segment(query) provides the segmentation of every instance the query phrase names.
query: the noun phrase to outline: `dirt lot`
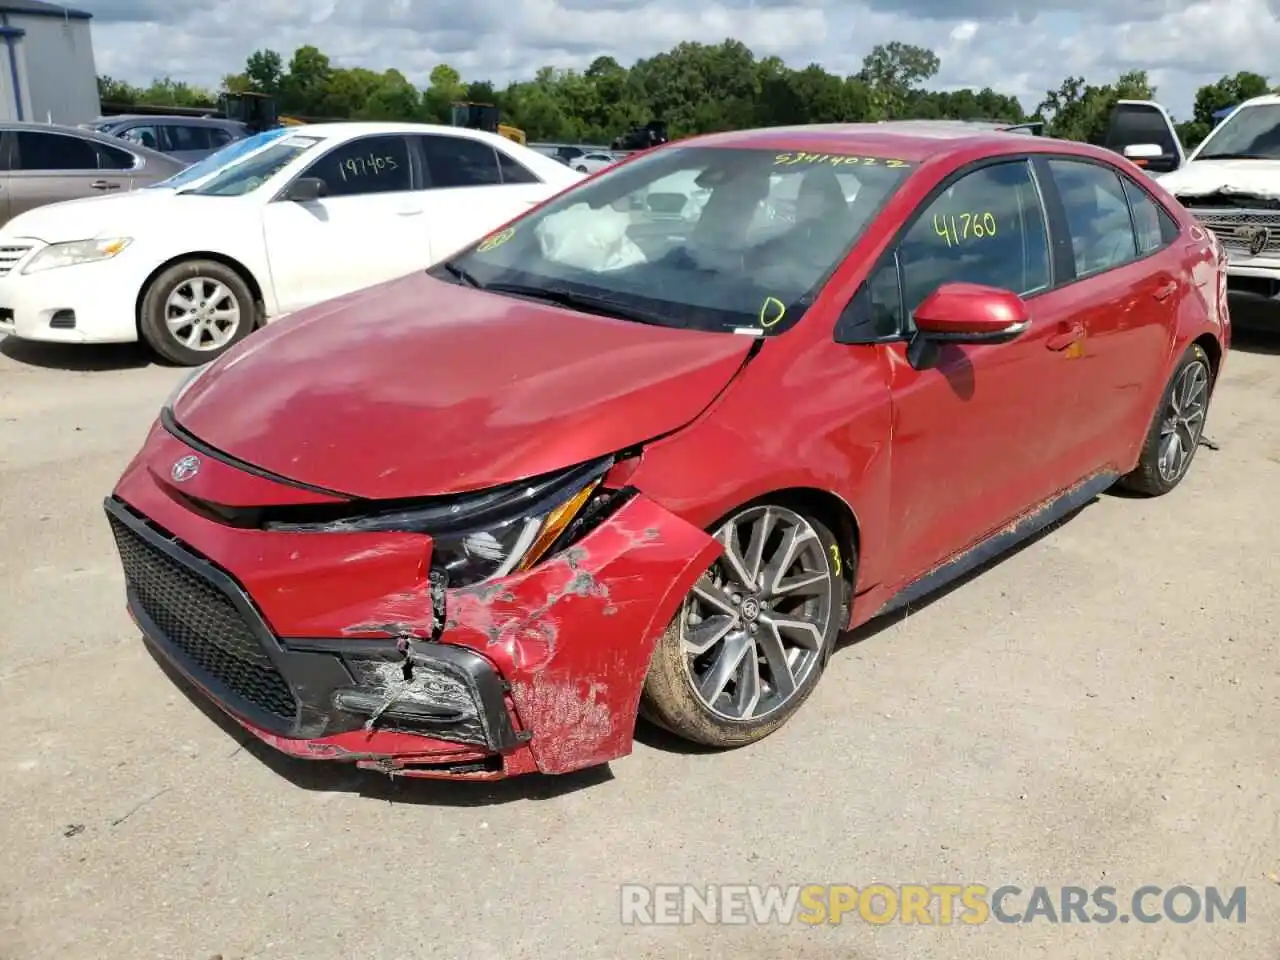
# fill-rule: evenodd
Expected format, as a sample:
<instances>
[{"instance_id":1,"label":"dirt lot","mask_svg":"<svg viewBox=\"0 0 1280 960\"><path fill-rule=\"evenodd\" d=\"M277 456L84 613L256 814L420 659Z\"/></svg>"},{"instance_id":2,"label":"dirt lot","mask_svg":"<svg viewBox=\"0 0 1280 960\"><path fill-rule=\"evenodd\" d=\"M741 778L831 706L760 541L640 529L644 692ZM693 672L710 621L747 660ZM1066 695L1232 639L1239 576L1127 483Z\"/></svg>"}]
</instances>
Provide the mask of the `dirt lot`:
<instances>
[{"instance_id":1,"label":"dirt lot","mask_svg":"<svg viewBox=\"0 0 1280 960\"><path fill-rule=\"evenodd\" d=\"M486 786L404 781L277 758L240 737L181 693L145 652L123 608L122 582L100 505L180 371L150 366L133 349L61 351L0 342L0 722L8 740L0 766L0 958L132 958L685 957L801 958L1274 957L1280 949L1280 746L1280 589L1280 338L1249 337L1231 356L1206 431L1221 450L1202 449L1187 483L1158 502L1104 496L1061 527L929 605L844 647L808 707L783 731L756 747L721 756L685 753L653 735L610 771ZM872 926L851 917L837 927L623 927L619 883L850 883L1117 886L1123 898L1139 885L1248 886L1246 923Z\"/></svg>"}]
</instances>

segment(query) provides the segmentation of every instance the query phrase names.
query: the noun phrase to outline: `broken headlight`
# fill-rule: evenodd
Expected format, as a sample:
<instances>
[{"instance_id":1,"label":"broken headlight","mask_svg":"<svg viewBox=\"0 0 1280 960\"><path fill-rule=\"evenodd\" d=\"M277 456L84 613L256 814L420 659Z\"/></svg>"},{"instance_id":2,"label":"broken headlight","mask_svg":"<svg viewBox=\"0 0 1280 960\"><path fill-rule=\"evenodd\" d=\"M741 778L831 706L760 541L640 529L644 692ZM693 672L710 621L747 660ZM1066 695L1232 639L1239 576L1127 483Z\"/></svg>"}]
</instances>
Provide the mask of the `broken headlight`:
<instances>
[{"instance_id":1,"label":"broken headlight","mask_svg":"<svg viewBox=\"0 0 1280 960\"><path fill-rule=\"evenodd\" d=\"M503 577L531 566L544 556L559 539L599 487L600 476L550 506L488 526L451 535L434 535L432 567L445 573L448 586L465 586Z\"/></svg>"},{"instance_id":2,"label":"broken headlight","mask_svg":"<svg viewBox=\"0 0 1280 960\"><path fill-rule=\"evenodd\" d=\"M261 519L261 529L295 533L362 533L385 532L421 533L432 537L432 571L451 587L472 585L525 570L584 535L633 492L603 485L616 458L607 457L554 474L480 492L389 505L353 504L268 508Z\"/></svg>"}]
</instances>

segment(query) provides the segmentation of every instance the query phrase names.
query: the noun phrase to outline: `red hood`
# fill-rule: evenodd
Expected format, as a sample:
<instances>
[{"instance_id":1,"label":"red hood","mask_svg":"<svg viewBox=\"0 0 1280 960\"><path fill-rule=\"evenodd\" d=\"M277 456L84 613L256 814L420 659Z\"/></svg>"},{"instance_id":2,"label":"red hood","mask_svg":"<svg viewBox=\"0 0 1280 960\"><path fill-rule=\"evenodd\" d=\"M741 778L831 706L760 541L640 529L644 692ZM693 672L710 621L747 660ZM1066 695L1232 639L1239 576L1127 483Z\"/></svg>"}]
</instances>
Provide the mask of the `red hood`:
<instances>
[{"instance_id":1,"label":"red hood","mask_svg":"<svg viewBox=\"0 0 1280 960\"><path fill-rule=\"evenodd\" d=\"M703 410L739 369L753 341L749 337L663 328L584 314L453 285L418 274L334 300L273 323L221 358L182 396L174 412L181 426L213 447L278 475L362 498L383 499L444 494L485 488L554 470L633 445L686 424Z\"/></svg>"}]
</instances>

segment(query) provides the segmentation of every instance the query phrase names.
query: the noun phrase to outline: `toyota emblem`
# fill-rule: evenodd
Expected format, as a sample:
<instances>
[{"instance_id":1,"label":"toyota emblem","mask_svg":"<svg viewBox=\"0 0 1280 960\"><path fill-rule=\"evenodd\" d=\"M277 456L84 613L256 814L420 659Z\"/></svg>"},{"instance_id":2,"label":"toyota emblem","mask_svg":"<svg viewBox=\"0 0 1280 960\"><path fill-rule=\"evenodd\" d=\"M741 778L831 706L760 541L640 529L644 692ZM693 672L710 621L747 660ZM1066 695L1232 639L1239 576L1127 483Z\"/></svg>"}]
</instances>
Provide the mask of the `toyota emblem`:
<instances>
[{"instance_id":1,"label":"toyota emblem","mask_svg":"<svg viewBox=\"0 0 1280 960\"><path fill-rule=\"evenodd\" d=\"M201 460L195 455L188 455L176 460L171 469L171 477L174 482L181 483L189 480L199 472Z\"/></svg>"},{"instance_id":2,"label":"toyota emblem","mask_svg":"<svg viewBox=\"0 0 1280 960\"><path fill-rule=\"evenodd\" d=\"M1248 243L1248 248L1251 255L1256 256L1260 255L1267 246L1270 236L1268 228L1264 227L1252 227L1246 234L1245 238Z\"/></svg>"}]
</instances>

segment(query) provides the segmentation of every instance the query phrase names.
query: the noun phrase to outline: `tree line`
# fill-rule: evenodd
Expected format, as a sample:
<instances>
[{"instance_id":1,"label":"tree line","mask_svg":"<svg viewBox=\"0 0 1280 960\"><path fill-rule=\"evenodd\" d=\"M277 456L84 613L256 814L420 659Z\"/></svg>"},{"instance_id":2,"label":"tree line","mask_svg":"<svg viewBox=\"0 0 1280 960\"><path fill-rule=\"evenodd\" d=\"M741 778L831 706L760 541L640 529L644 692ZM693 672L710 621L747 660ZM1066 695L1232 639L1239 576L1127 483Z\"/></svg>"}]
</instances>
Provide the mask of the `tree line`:
<instances>
[{"instance_id":1,"label":"tree line","mask_svg":"<svg viewBox=\"0 0 1280 960\"><path fill-rule=\"evenodd\" d=\"M938 56L927 48L896 41L875 46L854 75L837 76L815 62L796 70L775 57L758 58L743 43L730 39L718 44L683 43L625 68L610 56L597 57L584 71L541 68L533 78L498 87L486 80L465 80L453 67L442 63L431 71L428 88L420 90L399 71L338 67L316 46L300 46L287 61L279 52L265 48L250 54L241 72L225 76L218 91L163 78L141 88L107 76L98 78L101 100L112 104L215 108L222 92L257 92L275 96L281 114L311 119L396 120L448 123L454 101L496 104L504 122L523 129L531 141L608 143L623 132L657 118L667 123L672 138L723 130L764 126L899 119L982 119L1014 122L1043 121L1048 135L1097 143L1105 133L1108 116L1117 99L1157 99L1146 72L1134 69L1101 86L1071 75L1049 92L1029 116L1017 98L991 89L931 90L927 86L941 68ZM1271 89L1267 77L1242 71L1199 89L1191 116L1176 124L1186 147L1197 145L1214 125L1213 112Z\"/></svg>"}]
</instances>

